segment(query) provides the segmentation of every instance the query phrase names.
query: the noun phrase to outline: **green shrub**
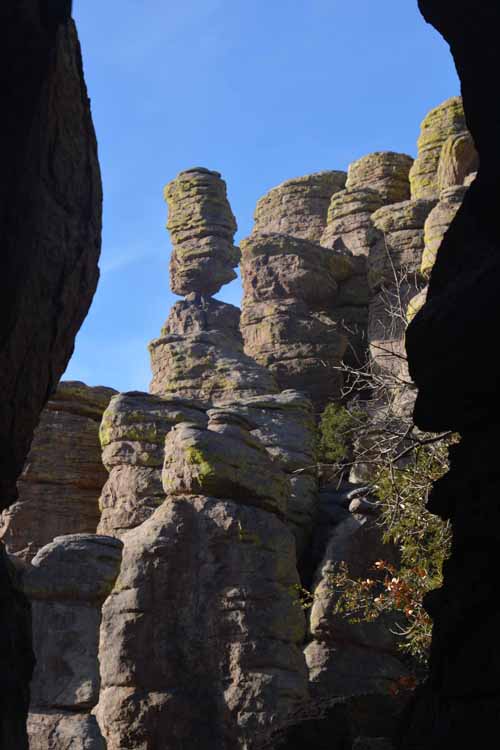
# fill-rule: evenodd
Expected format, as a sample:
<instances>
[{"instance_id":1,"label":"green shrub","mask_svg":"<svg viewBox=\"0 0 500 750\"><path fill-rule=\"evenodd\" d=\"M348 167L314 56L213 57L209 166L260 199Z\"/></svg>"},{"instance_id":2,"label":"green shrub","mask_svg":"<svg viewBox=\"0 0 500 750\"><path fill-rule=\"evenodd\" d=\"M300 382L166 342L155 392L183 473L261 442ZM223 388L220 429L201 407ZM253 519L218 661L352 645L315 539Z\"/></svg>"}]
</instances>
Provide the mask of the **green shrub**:
<instances>
[{"instance_id":1,"label":"green shrub","mask_svg":"<svg viewBox=\"0 0 500 750\"><path fill-rule=\"evenodd\" d=\"M431 638L432 623L422 604L422 599L427 592L441 586L443 564L450 552L451 538L450 526L428 512L425 507L432 484L445 473L448 467L447 452L449 444L454 438L446 438L439 442L415 448L410 462L402 468L381 455L372 490L379 500L381 513L380 520L384 541L398 546L402 562L397 568L383 560L376 561L372 574L365 579L352 579L346 566L341 564L331 577L330 584L335 589L337 597L336 612L345 616L354 622L375 620L383 612L395 613L401 622L396 631L401 637L401 649L422 665L426 664Z\"/></svg>"},{"instance_id":2,"label":"green shrub","mask_svg":"<svg viewBox=\"0 0 500 750\"><path fill-rule=\"evenodd\" d=\"M326 407L320 418L317 455L319 463L330 464L338 464L347 459L351 453L353 441L357 433L363 426L366 420L365 414L359 409L351 408L330 402Z\"/></svg>"}]
</instances>

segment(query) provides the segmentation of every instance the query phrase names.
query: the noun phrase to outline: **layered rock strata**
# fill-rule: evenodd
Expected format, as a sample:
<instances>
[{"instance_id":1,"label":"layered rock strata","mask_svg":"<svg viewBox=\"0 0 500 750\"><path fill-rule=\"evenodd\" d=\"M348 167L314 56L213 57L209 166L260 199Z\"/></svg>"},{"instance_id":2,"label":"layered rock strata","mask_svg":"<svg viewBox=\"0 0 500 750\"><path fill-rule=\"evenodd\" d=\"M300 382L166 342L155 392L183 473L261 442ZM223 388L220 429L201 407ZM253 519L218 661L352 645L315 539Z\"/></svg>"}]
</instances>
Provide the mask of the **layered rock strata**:
<instances>
[{"instance_id":1,"label":"layered rock strata","mask_svg":"<svg viewBox=\"0 0 500 750\"><path fill-rule=\"evenodd\" d=\"M165 398L173 395L201 400L206 404L220 404L240 398L275 392L279 389L272 374L244 353L242 336L239 328L240 312L238 308L211 298L204 298L193 294L174 305L159 338L152 341L149 346L153 376L150 388L151 392Z\"/></svg>"},{"instance_id":2,"label":"layered rock strata","mask_svg":"<svg viewBox=\"0 0 500 750\"><path fill-rule=\"evenodd\" d=\"M102 666L102 686L97 716L109 750L122 750L124 746L148 748L178 748L180 742L194 742L201 748L256 748L274 726L307 696L307 672L300 646L305 634L304 615L296 599L297 576L294 538L283 522L290 493L289 479L251 433L243 417L221 409L210 410L208 425L179 424L170 431L166 439L163 484L166 500L145 523L124 535L124 562L116 587L104 606L100 650L107 655Z\"/></svg>"},{"instance_id":3,"label":"layered rock strata","mask_svg":"<svg viewBox=\"0 0 500 750\"><path fill-rule=\"evenodd\" d=\"M36 666L31 687L31 703L28 727L31 750L65 750L69 747L79 750L105 750L105 744L92 711L99 699L100 683L98 653L101 606L113 587L120 568L122 545L118 540L102 536L78 534L57 538L39 551L23 574L23 586L32 603L33 630Z\"/></svg>"},{"instance_id":4,"label":"layered rock strata","mask_svg":"<svg viewBox=\"0 0 500 750\"><path fill-rule=\"evenodd\" d=\"M202 425L206 425L207 417L200 404L173 397L166 399L140 392L130 392L115 396L104 414L100 431L102 450L102 460L109 474L99 502L101 512L98 533L121 538L125 532L145 522L165 500L161 477L164 455L165 438L171 429L180 422Z\"/></svg>"},{"instance_id":5,"label":"layered rock strata","mask_svg":"<svg viewBox=\"0 0 500 750\"><path fill-rule=\"evenodd\" d=\"M230 409L249 421L251 434L262 443L272 458L282 469L290 480L291 492L287 506L286 521L295 536L297 559L303 565L307 555L313 529L317 520L318 502L318 485L315 462L316 431L314 415L311 402L297 391L287 390L278 394L246 399L230 405Z\"/></svg>"},{"instance_id":6,"label":"layered rock strata","mask_svg":"<svg viewBox=\"0 0 500 750\"><path fill-rule=\"evenodd\" d=\"M418 142L418 155L410 172L411 196L414 199L436 200L439 196L440 187L443 187L438 177L440 157L444 146L448 154L456 152L456 136L462 134L467 130L462 99L458 97L452 97L431 111L423 121ZM444 176L441 169L441 181Z\"/></svg>"},{"instance_id":7,"label":"layered rock strata","mask_svg":"<svg viewBox=\"0 0 500 750\"><path fill-rule=\"evenodd\" d=\"M348 339L333 316L333 310L338 289L352 274L354 266L349 257L306 240L278 234L251 234L242 244L242 274L244 293L241 327L245 343L245 351L273 374L280 388L290 388L304 391L320 409L328 400L340 396L342 379L338 369L348 344Z\"/></svg>"},{"instance_id":8,"label":"layered rock strata","mask_svg":"<svg viewBox=\"0 0 500 750\"><path fill-rule=\"evenodd\" d=\"M369 309L368 337L372 362L380 369L401 380L401 384L410 383L405 364L404 337L406 326L406 312L409 304L425 285L420 275L422 257L424 250L424 225L436 202L428 200L410 200L384 207L372 214L372 220L379 233L377 240L372 244L368 261L368 279L372 293Z\"/></svg>"},{"instance_id":9,"label":"layered rock strata","mask_svg":"<svg viewBox=\"0 0 500 750\"><path fill-rule=\"evenodd\" d=\"M219 173L197 167L181 172L165 189L164 195L169 207L169 213L167 227L170 233L173 248L170 264L171 287L173 292L180 295L186 295L194 292L209 296L218 292L223 285L236 278L234 267L238 264L239 256L238 250L233 243L234 234L237 228L236 221L227 200L226 186Z\"/></svg>"},{"instance_id":10,"label":"layered rock strata","mask_svg":"<svg viewBox=\"0 0 500 750\"><path fill-rule=\"evenodd\" d=\"M2 171L0 194L2 269L0 276L0 506L2 510L16 500L16 482L25 461L40 412L67 365L78 330L89 308L97 283L100 246L102 196L95 135L83 73L80 48L74 23L70 20L71 2L61 3L57 13L53 3L41 3L36 0L5 0L0 7L0 73L2 97L0 132ZM0 552L0 638L1 646L0 701L0 746L23 750L27 747L25 724L32 657L25 617L27 608L12 585L2 548Z\"/></svg>"},{"instance_id":11,"label":"layered rock strata","mask_svg":"<svg viewBox=\"0 0 500 750\"><path fill-rule=\"evenodd\" d=\"M360 159L349 166L346 187L348 191L352 192L368 188L374 190L381 198L384 204L397 203L410 199L409 173L413 163L413 158L407 155L394 152L375 152Z\"/></svg>"},{"instance_id":12,"label":"layered rock strata","mask_svg":"<svg viewBox=\"0 0 500 750\"><path fill-rule=\"evenodd\" d=\"M6 546L9 553L25 561L30 561L39 550L58 536L77 533L95 533L100 519L98 500L107 475L102 463L99 436L99 425L102 415L115 391L111 388L89 387L81 382L62 382L42 413L24 468L18 483L18 500L0 516L0 538Z\"/></svg>"},{"instance_id":13,"label":"layered rock strata","mask_svg":"<svg viewBox=\"0 0 500 750\"><path fill-rule=\"evenodd\" d=\"M219 174L199 167L181 173L164 189L169 211L168 228L172 237L171 286L173 292L187 295L186 299L175 304L159 337L150 343L150 351L153 376L150 389L152 393L165 397L173 395L201 400L207 405L224 403L238 398L277 392L273 376L244 353L242 337L239 329L240 313L234 306L215 300L210 296L235 277L233 269L239 258L239 250L232 245L236 224L226 196L226 186Z\"/></svg>"},{"instance_id":14,"label":"layered rock strata","mask_svg":"<svg viewBox=\"0 0 500 750\"><path fill-rule=\"evenodd\" d=\"M318 243L325 228L329 204L332 196L345 187L347 175L341 171L325 171L289 180L272 189L256 203L254 232L261 234L281 234L305 239Z\"/></svg>"}]
</instances>

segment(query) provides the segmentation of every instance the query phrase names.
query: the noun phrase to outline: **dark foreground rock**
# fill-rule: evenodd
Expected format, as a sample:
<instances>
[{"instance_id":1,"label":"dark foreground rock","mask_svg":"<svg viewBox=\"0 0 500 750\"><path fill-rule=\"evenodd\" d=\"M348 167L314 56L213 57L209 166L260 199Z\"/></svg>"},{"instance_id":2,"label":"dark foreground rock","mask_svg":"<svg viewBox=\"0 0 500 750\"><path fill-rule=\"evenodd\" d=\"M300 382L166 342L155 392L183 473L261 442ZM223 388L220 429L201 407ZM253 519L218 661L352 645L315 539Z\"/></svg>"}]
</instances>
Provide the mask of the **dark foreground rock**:
<instances>
[{"instance_id":1,"label":"dark foreground rock","mask_svg":"<svg viewBox=\"0 0 500 750\"><path fill-rule=\"evenodd\" d=\"M444 35L450 46L460 75L466 120L479 154L480 169L440 247L430 279L427 301L410 326L406 340L411 373L420 390L414 415L419 426L429 430L451 429L462 433L462 444L453 448L450 473L436 484L430 502L430 509L453 524L453 545L451 557L445 566L443 587L428 596L426 605L434 620L430 677L403 723L401 747L415 750L488 745L496 735L500 702L498 679L500 669L495 644L498 625L499 582L496 567L497 552L500 541L498 519L499 464L493 448L500 421L498 364L489 355L500 322L498 304L500 249L498 223L500 150L497 136L500 125L500 103L490 97L490 85L499 68L500 54L497 42L500 26L500 6L492 0L478 4L469 0L419 0L424 17ZM474 357L468 350L469 342L474 341Z\"/></svg>"},{"instance_id":2,"label":"dark foreground rock","mask_svg":"<svg viewBox=\"0 0 500 750\"><path fill-rule=\"evenodd\" d=\"M0 226L2 265L0 284L0 506L5 509L16 497L16 485L42 408L63 373L73 349L75 336L88 310L97 282L101 224L101 188L95 137L83 75L80 49L74 24L69 19L71 2L3 1L0 8L0 87L2 98L2 116L0 122L0 146L2 177L0 184ZM8 571L1 562L0 579L0 747L26 749L25 719L28 701L27 683L32 664L24 606L12 589Z\"/></svg>"}]
</instances>

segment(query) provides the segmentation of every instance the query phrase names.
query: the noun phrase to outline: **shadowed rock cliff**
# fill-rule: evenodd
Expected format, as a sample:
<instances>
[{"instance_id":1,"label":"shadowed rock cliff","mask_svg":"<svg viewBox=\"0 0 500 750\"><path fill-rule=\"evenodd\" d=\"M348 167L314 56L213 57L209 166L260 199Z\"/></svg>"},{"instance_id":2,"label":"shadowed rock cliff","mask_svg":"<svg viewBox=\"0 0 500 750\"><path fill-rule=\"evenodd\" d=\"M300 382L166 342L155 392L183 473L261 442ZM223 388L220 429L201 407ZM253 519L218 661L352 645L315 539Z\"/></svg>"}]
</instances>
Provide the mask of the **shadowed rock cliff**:
<instances>
[{"instance_id":1,"label":"shadowed rock cliff","mask_svg":"<svg viewBox=\"0 0 500 750\"><path fill-rule=\"evenodd\" d=\"M443 588L429 595L426 604L435 622L429 680L405 721L403 747L421 750L487 744L496 736L500 698L498 679L500 672L497 650L499 583L496 569L499 543L498 505L499 473L495 445L500 419L498 403L499 381L498 366L490 356L492 341L496 340L499 322L498 291L499 286L500 242L498 223L500 150L498 144L500 105L490 88L499 67L500 7L495 0L419 0L424 17L442 33L450 45L461 81L466 120L479 155L480 169L440 247L430 279L428 301L415 318L406 336L411 374L420 388L414 415L419 426L432 430L450 429L461 432L463 441L452 449L450 473L436 484L429 503L430 509L453 524L452 556L445 566Z\"/></svg>"},{"instance_id":2,"label":"shadowed rock cliff","mask_svg":"<svg viewBox=\"0 0 500 750\"><path fill-rule=\"evenodd\" d=\"M5 509L16 497L16 480L21 471L42 407L55 387L72 353L75 336L88 310L97 283L101 222L101 187L95 140L75 25L69 19L70 1L5 0L0 7L0 88L2 99L2 117L0 123L0 148L2 168L0 187L0 219L3 269L0 275L0 506ZM29 643L24 636L26 629L18 616L22 611L10 586L10 577L2 562L0 577L0 746L19 749L26 748L25 724L31 656Z\"/></svg>"}]
</instances>

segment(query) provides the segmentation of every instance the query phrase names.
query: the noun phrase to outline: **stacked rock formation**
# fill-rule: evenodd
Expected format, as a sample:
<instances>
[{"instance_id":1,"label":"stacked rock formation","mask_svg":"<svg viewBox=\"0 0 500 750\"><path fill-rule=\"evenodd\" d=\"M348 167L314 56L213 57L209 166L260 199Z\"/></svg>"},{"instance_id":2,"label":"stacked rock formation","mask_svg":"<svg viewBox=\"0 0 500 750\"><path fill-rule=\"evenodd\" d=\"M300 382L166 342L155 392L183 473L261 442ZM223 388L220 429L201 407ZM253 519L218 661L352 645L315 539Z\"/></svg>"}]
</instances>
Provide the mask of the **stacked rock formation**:
<instances>
[{"instance_id":1,"label":"stacked rock formation","mask_svg":"<svg viewBox=\"0 0 500 750\"><path fill-rule=\"evenodd\" d=\"M467 131L462 101L461 97L452 97L431 111L424 120L421 127L421 132L418 142L418 156L410 172L411 193L412 199L438 200L440 188L439 181L439 163L444 146L446 151L455 150L452 145L457 135L462 134Z\"/></svg>"},{"instance_id":2,"label":"stacked rock formation","mask_svg":"<svg viewBox=\"0 0 500 750\"><path fill-rule=\"evenodd\" d=\"M338 369L348 345L348 339L333 316L336 294L340 284L353 274L353 265L347 256L328 250L308 240L277 234L253 234L242 243L242 274L244 290L243 309L241 324L245 343L245 351L273 373L280 387L297 389L305 392L319 410L331 399L340 396L342 379Z\"/></svg>"},{"instance_id":3,"label":"stacked rock formation","mask_svg":"<svg viewBox=\"0 0 500 750\"><path fill-rule=\"evenodd\" d=\"M372 295L370 306L368 336L372 361L380 368L391 373L394 377L409 380L405 375L404 350L405 314L409 303L422 288L420 273L421 260L424 249L424 224L436 202L425 200L410 200L384 207L373 214L372 221L380 233L378 239L371 247L368 268L368 279Z\"/></svg>"},{"instance_id":4,"label":"stacked rock formation","mask_svg":"<svg viewBox=\"0 0 500 750\"><path fill-rule=\"evenodd\" d=\"M116 588L104 606L101 636L102 686L97 716L109 749L175 747L183 739L203 748L252 748L307 695L307 671L300 647L305 633L305 618L296 598L297 576L294 539L284 522L290 493L288 477L249 430L253 425L241 415L226 409L209 409L206 423L180 422L167 433L163 471L164 502L143 524L123 535L124 561Z\"/></svg>"},{"instance_id":5,"label":"stacked rock formation","mask_svg":"<svg viewBox=\"0 0 500 750\"><path fill-rule=\"evenodd\" d=\"M460 131L449 134L441 148L437 165L437 171L429 171L427 175L433 185L437 185L438 202L427 218L424 229L424 238L425 246L421 262L420 272L423 279L428 280L436 261L437 253L450 226L464 200L468 188L475 179L479 165L479 157L471 134L467 131ZM424 121L422 129L423 153L421 159L425 161L426 147L430 139L428 132L430 122L436 131L436 137L442 140L450 129L450 108L454 115L451 122L460 124L462 120L458 113L463 106L461 100L452 99L437 108ZM427 287L410 301L408 316L410 322L427 299ZM433 166L436 170L436 162L433 156Z\"/></svg>"},{"instance_id":6,"label":"stacked rock formation","mask_svg":"<svg viewBox=\"0 0 500 750\"><path fill-rule=\"evenodd\" d=\"M350 335L351 350L354 356L344 358L348 364L358 367L366 360L367 344L372 341L374 314L373 286L370 282L373 262L373 249L381 240L381 233L371 217L376 212L386 206L406 201L410 196L409 171L413 163L412 157L394 152L375 152L358 160L349 166L346 190L334 196L330 204L327 226L322 238L322 244L355 255L356 273L346 285L343 299L339 300L337 315Z\"/></svg>"},{"instance_id":7,"label":"stacked rock formation","mask_svg":"<svg viewBox=\"0 0 500 750\"><path fill-rule=\"evenodd\" d=\"M245 351L273 372L281 388L296 388L305 392L320 411L329 400L339 398L343 380L339 369L342 361L358 365L365 358L368 293L364 263L357 258L365 229L364 214L359 223L351 223L351 213L358 213L360 199L366 217L381 204L378 194L356 194L355 206L350 192L344 208L342 197L346 195L345 186L348 176L341 172L323 172L283 183L258 202L253 233L242 244L242 274L244 289L242 323ZM378 186L387 183L387 174L392 170L386 165L373 171L372 178ZM340 206L338 215L332 215L332 206Z\"/></svg>"},{"instance_id":8,"label":"stacked rock formation","mask_svg":"<svg viewBox=\"0 0 500 750\"><path fill-rule=\"evenodd\" d=\"M31 703L28 727L30 750L61 750L72 747L88 750L105 750L105 744L92 711L98 701L100 688L98 653L102 603L112 589L120 568L122 545L117 539L93 535L79 534L59 537L39 551L24 572L23 586L32 603L33 630L36 666L31 687Z\"/></svg>"},{"instance_id":9,"label":"stacked rock formation","mask_svg":"<svg viewBox=\"0 0 500 750\"><path fill-rule=\"evenodd\" d=\"M168 227L172 236L171 287L175 293L187 295L186 299L174 305L160 337L149 344L153 375L151 392L161 396L177 395L201 400L206 403L217 404L240 397L259 395L278 390L271 375L244 354L239 325L239 310L234 306L214 300L211 296L235 276L233 269L238 263L239 251L232 245L236 223L226 196L226 186L219 173L200 168L195 168L182 173L164 189L169 209Z\"/></svg>"},{"instance_id":10,"label":"stacked rock formation","mask_svg":"<svg viewBox=\"0 0 500 750\"><path fill-rule=\"evenodd\" d=\"M25 588L34 601L34 630L38 661L31 718L32 750L64 750L71 738L87 750L154 750L160 745L173 749L186 742L203 748L258 750L287 735L286 750L314 736L326 743L333 722L339 747L383 746L395 719L390 693L407 673L386 615L371 623L352 623L334 612L338 596L331 586L331 575L342 561L353 576L367 576L377 558L398 563L394 550L382 544L375 505L366 488L349 483L317 489L313 395L316 410L341 393L334 367L348 357L348 345L370 355L375 366L401 377L405 306L416 290L421 293L432 262L440 263L441 238L464 196L477 160L472 159L468 134L446 135L432 174L427 157L426 178L442 187L440 198L410 198L410 157L390 152L373 153L350 166L349 173L322 173L283 184L258 204L255 232L242 244L244 354L238 310L211 297L231 278L238 253L232 244L235 225L220 174L199 168L181 173L166 189L173 246L172 288L186 297L174 305L160 338L150 344L153 378L150 394L134 392L113 395L104 412L100 428L103 464L109 473L96 511L94 495L92 528L67 528L72 514L61 515L56 533L99 530L97 534L58 537L47 547L44 526L32 544L18 543L17 555L25 560L38 553L24 572ZM49 474L61 429L72 444L82 419L95 442L99 419L112 391L62 384L41 425L23 481L37 487ZM68 488L81 487L82 464L91 465L96 487L102 484L102 470L82 440L71 464L61 462L58 504ZM401 327L390 334L384 326L387 294L394 292ZM313 590L314 598L308 625L299 602L301 580ZM313 724L301 721L316 705L329 706L327 714ZM69 643L59 641L62 631L75 634ZM113 589L122 546L124 561ZM84 583L77 593L73 589L76 576ZM12 540L17 539L12 519L8 527ZM96 634L101 623L99 654Z\"/></svg>"},{"instance_id":11,"label":"stacked rock formation","mask_svg":"<svg viewBox=\"0 0 500 750\"><path fill-rule=\"evenodd\" d=\"M18 500L0 516L0 538L6 546L9 553L25 561L30 561L40 549L59 535L81 533L95 533L100 519L99 497L107 475L102 463L99 439L99 425L102 415L115 391L104 387L89 387L81 382L62 382L42 413L23 472L18 482Z\"/></svg>"},{"instance_id":12,"label":"stacked rock formation","mask_svg":"<svg viewBox=\"0 0 500 750\"><path fill-rule=\"evenodd\" d=\"M345 187L346 173L341 171L325 171L286 181L272 190L259 200L256 207L254 232L260 234L279 234L306 239L315 242L319 242L325 227L329 203L333 195Z\"/></svg>"},{"instance_id":13,"label":"stacked rock formation","mask_svg":"<svg viewBox=\"0 0 500 750\"><path fill-rule=\"evenodd\" d=\"M100 499L101 514L98 532L121 538L124 533L146 521L165 500L161 477L164 458L164 445L166 436L175 425L181 422L203 425L207 423L207 417L200 404L173 397L165 399L149 394L132 392L117 395L112 400L104 415L101 427L102 460L109 474Z\"/></svg>"}]
</instances>

